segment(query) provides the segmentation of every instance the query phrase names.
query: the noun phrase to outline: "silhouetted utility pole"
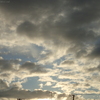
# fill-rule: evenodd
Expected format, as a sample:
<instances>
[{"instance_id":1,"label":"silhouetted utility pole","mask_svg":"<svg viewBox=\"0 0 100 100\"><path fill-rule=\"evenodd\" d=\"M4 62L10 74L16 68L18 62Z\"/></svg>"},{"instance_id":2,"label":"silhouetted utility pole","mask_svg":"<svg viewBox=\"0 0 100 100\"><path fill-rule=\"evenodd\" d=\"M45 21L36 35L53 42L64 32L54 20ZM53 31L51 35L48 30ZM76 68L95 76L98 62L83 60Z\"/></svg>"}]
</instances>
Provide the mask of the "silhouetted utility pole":
<instances>
[{"instance_id":1,"label":"silhouetted utility pole","mask_svg":"<svg viewBox=\"0 0 100 100\"><path fill-rule=\"evenodd\" d=\"M71 95L73 96L73 100L74 100L75 96L76 95Z\"/></svg>"}]
</instances>

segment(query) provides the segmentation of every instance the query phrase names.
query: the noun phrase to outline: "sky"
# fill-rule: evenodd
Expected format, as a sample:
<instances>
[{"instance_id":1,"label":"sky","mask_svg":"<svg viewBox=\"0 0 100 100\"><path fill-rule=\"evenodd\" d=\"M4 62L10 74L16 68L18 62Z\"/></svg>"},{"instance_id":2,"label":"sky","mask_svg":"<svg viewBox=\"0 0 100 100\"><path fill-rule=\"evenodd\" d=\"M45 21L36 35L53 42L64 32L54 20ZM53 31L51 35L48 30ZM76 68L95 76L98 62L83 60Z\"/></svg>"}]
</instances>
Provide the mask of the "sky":
<instances>
[{"instance_id":1,"label":"sky","mask_svg":"<svg viewBox=\"0 0 100 100\"><path fill-rule=\"evenodd\" d=\"M16 100L16 98L19 98L27 100L72 100L71 94L76 94L75 98L78 100L93 99L100 99L100 51L100 0L0 0L0 100Z\"/></svg>"}]
</instances>

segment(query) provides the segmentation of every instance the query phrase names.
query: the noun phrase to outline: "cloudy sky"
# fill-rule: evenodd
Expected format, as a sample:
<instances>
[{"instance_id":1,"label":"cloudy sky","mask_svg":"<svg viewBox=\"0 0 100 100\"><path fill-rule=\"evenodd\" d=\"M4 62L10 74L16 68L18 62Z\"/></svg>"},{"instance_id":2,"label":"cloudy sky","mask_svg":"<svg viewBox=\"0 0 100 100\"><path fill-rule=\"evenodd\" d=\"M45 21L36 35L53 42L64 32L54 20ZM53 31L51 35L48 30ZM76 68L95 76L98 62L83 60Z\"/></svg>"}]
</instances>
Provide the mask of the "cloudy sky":
<instances>
[{"instance_id":1,"label":"cloudy sky","mask_svg":"<svg viewBox=\"0 0 100 100\"><path fill-rule=\"evenodd\" d=\"M71 94L96 94L94 95L76 95L77 100L80 99L84 100L85 99L100 98L98 94L100 94L100 27L100 0L0 0L0 100L16 100L16 98L40 100L56 100L72 100Z\"/></svg>"}]
</instances>

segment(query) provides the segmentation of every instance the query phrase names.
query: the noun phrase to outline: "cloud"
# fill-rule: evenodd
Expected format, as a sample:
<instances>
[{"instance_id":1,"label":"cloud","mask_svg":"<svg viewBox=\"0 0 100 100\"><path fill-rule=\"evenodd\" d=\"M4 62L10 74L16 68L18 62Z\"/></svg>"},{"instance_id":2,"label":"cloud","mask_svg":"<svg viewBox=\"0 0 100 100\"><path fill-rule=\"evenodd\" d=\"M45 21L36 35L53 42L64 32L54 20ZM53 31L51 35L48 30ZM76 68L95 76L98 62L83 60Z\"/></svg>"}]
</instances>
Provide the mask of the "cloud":
<instances>
[{"instance_id":1,"label":"cloud","mask_svg":"<svg viewBox=\"0 0 100 100\"><path fill-rule=\"evenodd\" d=\"M71 57L69 56L65 58L69 58L66 60L64 60L61 62L60 63L57 67L60 68L71 70L73 70L73 67L75 72L75 70L78 71L79 69L79 65L78 61L77 61Z\"/></svg>"},{"instance_id":2,"label":"cloud","mask_svg":"<svg viewBox=\"0 0 100 100\"><path fill-rule=\"evenodd\" d=\"M64 79L75 79L79 80L80 79L84 79L84 77L81 72L79 77L79 73L74 73L73 71L71 72L65 72L58 76L60 77L57 78Z\"/></svg>"},{"instance_id":3,"label":"cloud","mask_svg":"<svg viewBox=\"0 0 100 100\"><path fill-rule=\"evenodd\" d=\"M38 74L41 73L39 74L43 73L47 73L47 71L45 70L46 69L40 66L35 64L35 63L30 62L26 62L20 66L19 71L27 71L32 74L32 73L36 73Z\"/></svg>"},{"instance_id":4,"label":"cloud","mask_svg":"<svg viewBox=\"0 0 100 100\"><path fill-rule=\"evenodd\" d=\"M10 98L17 99L15 98L29 99L39 99L50 98L48 99L54 98L59 100L68 98L70 96L68 94L55 92L50 91L46 90L37 89L33 91L29 91L29 90L22 89L22 86L20 82L12 83L11 85L7 86L5 84L7 82L1 81L2 84L3 82L3 86L6 88L1 91L0 92L0 98Z\"/></svg>"},{"instance_id":5,"label":"cloud","mask_svg":"<svg viewBox=\"0 0 100 100\"><path fill-rule=\"evenodd\" d=\"M92 59L99 59L100 55L100 47L99 46L95 46L91 52L87 57L88 57Z\"/></svg>"},{"instance_id":6,"label":"cloud","mask_svg":"<svg viewBox=\"0 0 100 100\"><path fill-rule=\"evenodd\" d=\"M30 16L33 17L33 21L37 19L41 20L41 23L35 22L35 24L37 24L38 29L32 22L28 21L22 21L24 22L20 24L17 29L17 32L23 35L25 35L31 39L35 37L37 38L41 37L44 39L49 39L53 40L53 42L57 44L57 39L59 44L62 40L66 41L67 40L72 42L78 45L81 44L83 43L81 42L90 41L96 38L93 31L89 31L85 26L88 22L89 25L91 21L96 21L99 15L98 10L99 6L97 5L95 8L93 1L91 2L93 3L85 2L87 1L83 2L87 5L84 5L77 7L81 10L74 10L74 9L76 6L81 4L77 1L75 3L70 1L65 1L67 2L62 1L62 3L60 0L50 1L51 0L45 1L45 0L41 2L40 0L38 2L36 1L28 1L26 0L23 2L19 0L15 2L11 0L9 4L5 5L2 5L1 3L1 8L4 14L7 14L7 12L11 13L12 16L20 15L21 16L27 16L26 18L24 17L22 18L27 19L29 18L31 20ZM45 17L45 21L43 20L43 16L47 16ZM58 16L58 21L54 21L56 20L55 17L57 18ZM69 21L65 21L66 17ZM64 13L64 16L61 15L61 13ZM69 8L66 6L70 4ZM62 6L65 9L61 9ZM41 13L44 11L45 14ZM69 11L67 10L66 12L66 9L69 9ZM98 3L99 1L95 2ZM27 26L27 28L24 27ZM13 11L12 9L13 7ZM82 27L83 25L83 29ZM52 32L51 30L52 28ZM62 18L59 18L60 17ZM50 20L47 20L48 19ZM78 43L79 42L81 43Z\"/></svg>"},{"instance_id":7,"label":"cloud","mask_svg":"<svg viewBox=\"0 0 100 100\"><path fill-rule=\"evenodd\" d=\"M0 92L0 97L13 98L21 98L30 99L35 98L39 99L40 97L40 99L45 98L51 98L51 93L53 97L54 94L56 93L52 93L54 92L43 90L45 91L41 90L36 90L32 92L28 90L19 90L11 88L10 90L6 91L4 91Z\"/></svg>"},{"instance_id":8,"label":"cloud","mask_svg":"<svg viewBox=\"0 0 100 100\"><path fill-rule=\"evenodd\" d=\"M76 57L76 58L85 57L87 53L87 51L85 50L79 50L78 52L77 50Z\"/></svg>"},{"instance_id":9,"label":"cloud","mask_svg":"<svg viewBox=\"0 0 100 100\"><path fill-rule=\"evenodd\" d=\"M47 86L51 86L53 84L50 82L48 82L44 85Z\"/></svg>"},{"instance_id":10,"label":"cloud","mask_svg":"<svg viewBox=\"0 0 100 100\"><path fill-rule=\"evenodd\" d=\"M81 2L77 0L73 1L63 1L59 0L51 1L52 0L45 1L47 0L40 1L42 0L34 1L30 0L30 1L25 0L23 1L20 0L16 1L10 0L10 3L8 4L0 4L0 5L2 16L4 15L5 16L0 18L5 20L5 28L7 28L6 24L7 25L8 25L9 32L6 32L6 34L10 34L12 29L13 24L14 26L11 39L12 38L14 34L15 38L15 40L22 40L23 38L23 41L19 41L23 43L24 39L28 41L25 42L30 43L30 42L36 44L41 45L51 52L49 55L45 55L45 59L41 59L47 62L52 62L57 59L58 59L63 56L68 54L69 53L76 53L76 56L77 58L86 56L88 52L88 48L87 45L92 46L91 43L95 42L99 35L91 28L92 23L96 23L99 19L99 10L98 12L99 6L99 1L98 1L94 3L93 0L91 2L87 1L82 1L82 3L79 3ZM93 6L96 5L97 3L97 6ZM95 28L95 26L92 26L93 27Z\"/></svg>"},{"instance_id":11,"label":"cloud","mask_svg":"<svg viewBox=\"0 0 100 100\"><path fill-rule=\"evenodd\" d=\"M92 68L87 69L88 72L100 71L100 65L99 65L95 68L96 67Z\"/></svg>"},{"instance_id":12,"label":"cloud","mask_svg":"<svg viewBox=\"0 0 100 100\"><path fill-rule=\"evenodd\" d=\"M43 84L38 85L41 87L39 88L43 88Z\"/></svg>"},{"instance_id":13,"label":"cloud","mask_svg":"<svg viewBox=\"0 0 100 100\"><path fill-rule=\"evenodd\" d=\"M72 81L70 81L64 82L66 81L62 82L58 82L53 88L59 88L64 91L68 94L74 93L78 90L79 90L83 91L88 89L92 86L91 85L85 82L83 83L77 80L76 82Z\"/></svg>"},{"instance_id":14,"label":"cloud","mask_svg":"<svg viewBox=\"0 0 100 100\"><path fill-rule=\"evenodd\" d=\"M5 71L6 73L6 71L10 72L11 71L15 71L16 69L16 67L14 67L14 63L15 64L20 62L20 59L14 60L10 60L0 59L0 70L1 72Z\"/></svg>"},{"instance_id":15,"label":"cloud","mask_svg":"<svg viewBox=\"0 0 100 100\"><path fill-rule=\"evenodd\" d=\"M76 90L72 87L76 86L78 88L86 89L90 87L90 86L94 86L92 82L88 84L84 82L80 85L81 84L79 80L84 81L86 80L84 79L89 79L92 75L88 72L93 72L92 74L99 71L99 67L97 63L99 62L100 54L100 48L99 44L100 42L99 40L100 36L99 31L100 33L99 25L100 27L100 11L99 13L100 7L100 1L98 0L95 3L94 0L73 0L75 1L69 0L63 0L65 1L59 0L24 0L25 1L20 0L14 1L16 0L10 0L10 2L8 3L0 3L0 24L1 22L0 29L0 54L4 55L11 54L11 55L16 53L20 54L20 58L24 53L27 56L32 56L38 58L34 60L38 63L33 62L29 62L25 61L23 64L21 60L7 60L0 58L0 79L5 80L3 79L12 81L15 77L21 78L23 79L29 77L40 76L39 81L43 82L47 82L47 85L50 85L50 82L58 83L58 80L52 78L55 76L60 80L68 79L71 82L75 81L74 82L78 81L77 83L73 84L67 84L68 90L65 91L70 91ZM51 65L58 61L57 67L50 66L51 68L52 69L47 69L38 64L44 64L44 65L48 63ZM55 86L56 87L61 87L61 91L66 89L66 85L65 83L61 84L60 83ZM44 48L42 49L36 53L36 48L31 46L34 45L39 45L37 46ZM64 69L64 68L61 67L65 67L65 70L71 70L71 73L63 73ZM18 93L26 92L27 91L22 90ZM14 91L10 90L12 94L13 92L17 92L18 91L12 90ZM89 66L94 66L94 62L96 67L91 67ZM88 71L84 71L84 68L88 69L86 70ZM9 94L6 90L5 94ZM31 49L35 48L35 50ZM66 58L70 57L70 59ZM29 93L28 90L27 93Z\"/></svg>"},{"instance_id":16,"label":"cloud","mask_svg":"<svg viewBox=\"0 0 100 100\"><path fill-rule=\"evenodd\" d=\"M17 32L18 34L23 36L24 35L25 35L31 38L34 37L36 37L37 32L35 31L39 29L37 28L36 27L33 23L32 23L28 21L25 21L25 22L19 25L17 29Z\"/></svg>"},{"instance_id":17,"label":"cloud","mask_svg":"<svg viewBox=\"0 0 100 100\"><path fill-rule=\"evenodd\" d=\"M59 100L64 99L66 99L68 95L67 95L64 93L57 95L57 99Z\"/></svg>"},{"instance_id":18,"label":"cloud","mask_svg":"<svg viewBox=\"0 0 100 100\"><path fill-rule=\"evenodd\" d=\"M8 98L14 98L12 99L19 98L32 99L40 99L51 98L55 98L55 95L58 100L65 99L69 98L69 96L64 93L60 93L58 94L57 92L53 92L45 90L36 90L32 91L26 90L17 90L11 89L7 91L0 92L0 97L3 98L3 97ZM72 100L72 95L71 98Z\"/></svg>"},{"instance_id":19,"label":"cloud","mask_svg":"<svg viewBox=\"0 0 100 100\"><path fill-rule=\"evenodd\" d=\"M74 61L65 61L63 62L61 63L63 64L65 64L68 65L66 64L70 65L74 64Z\"/></svg>"},{"instance_id":20,"label":"cloud","mask_svg":"<svg viewBox=\"0 0 100 100\"><path fill-rule=\"evenodd\" d=\"M40 77L39 81L44 82L58 82L52 78L53 77L47 76L43 76L45 77Z\"/></svg>"},{"instance_id":21,"label":"cloud","mask_svg":"<svg viewBox=\"0 0 100 100\"><path fill-rule=\"evenodd\" d=\"M10 98L17 99L15 98L29 99L38 99L51 98L49 99L57 97L58 99L63 98L65 98L67 95L66 94L62 95L64 94L62 93L59 94L59 93L46 90L36 89L33 91L22 89L22 84L21 86L20 82L13 83L10 85L8 86L4 84L7 82L1 81L1 86L5 87L6 88L1 91L0 92L0 98Z\"/></svg>"},{"instance_id":22,"label":"cloud","mask_svg":"<svg viewBox=\"0 0 100 100\"><path fill-rule=\"evenodd\" d=\"M55 3L60 2L58 0L52 1L48 0L47 2L46 0L40 1L42 0L36 1L37 0L33 1L31 0L29 1L25 0L24 2L20 0L16 1L10 0L10 3L8 4L1 4L1 6L2 10L6 12L7 11L8 11L13 14L28 14L26 13L32 14L32 8L35 12L36 8L34 7L38 7L38 9L37 10L41 8L43 8L47 7L47 5L49 5L49 7L52 6L54 6ZM22 3L23 5L24 6L21 5ZM16 2L16 6L15 4ZM48 4L46 5L44 4ZM18 6L19 4L19 8ZM35 13L34 11L33 13Z\"/></svg>"},{"instance_id":23,"label":"cloud","mask_svg":"<svg viewBox=\"0 0 100 100\"><path fill-rule=\"evenodd\" d=\"M21 79L22 78L23 79L28 77L39 76L43 75L43 76L49 72L43 67L41 67L41 66L36 64L32 62L26 62L22 64L21 65L21 60L20 59L14 60L10 60L0 59L0 79L5 79L9 81L12 80L17 77Z\"/></svg>"},{"instance_id":24,"label":"cloud","mask_svg":"<svg viewBox=\"0 0 100 100\"><path fill-rule=\"evenodd\" d=\"M7 82L4 82L4 81L0 79L0 91L6 90L7 89L9 85L8 86Z\"/></svg>"},{"instance_id":25,"label":"cloud","mask_svg":"<svg viewBox=\"0 0 100 100\"><path fill-rule=\"evenodd\" d=\"M97 92L94 90L86 90L85 93L90 94L99 94L99 92Z\"/></svg>"}]
</instances>

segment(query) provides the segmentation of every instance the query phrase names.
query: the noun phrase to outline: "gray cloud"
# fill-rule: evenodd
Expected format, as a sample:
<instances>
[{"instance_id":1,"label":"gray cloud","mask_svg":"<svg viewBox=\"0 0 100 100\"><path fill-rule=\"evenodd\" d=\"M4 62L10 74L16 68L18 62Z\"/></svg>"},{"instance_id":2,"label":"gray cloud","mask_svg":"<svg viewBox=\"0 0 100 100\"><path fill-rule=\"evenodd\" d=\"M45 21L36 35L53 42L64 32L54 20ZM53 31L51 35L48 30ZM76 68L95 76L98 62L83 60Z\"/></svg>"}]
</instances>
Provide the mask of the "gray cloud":
<instances>
[{"instance_id":1,"label":"gray cloud","mask_svg":"<svg viewBox=\"0 0 100 100\"><path fill-rule=\"evenodd\" d=\"M0 91L6 90L8 88L8 84L2 80L0 78Z\"/></svg>"},{"instance_id":2,"label":"gray cloud","mask_svg":"<svg viewBox=\"0 0 100 100\"><path fill-rule=\"evenodd\" d=\"M20 35L26 35L30 37L31 38L32 37L33 38L37 36L35 36L36 34L36 28L38 30L34 24L28 21L25 21L25 22L19 25L17 29L17 31L19 34Z\"/></svg>"},{"instance_id":3,"label":"gray cloud","mask_svg":"<svg viewBox=\"0 0 100 100\"><path fill-rule=\"evenodd\" d=\"M10 23L11 21L10 28L15 22L16 24L16 30L18 35L21 36L25 36L27 37L36 43L40 40L45 42L41 42L44 44L42 45L47 44L46 46L48 46L50 44L46 42L48 41L52 41L52 45L59 46L64 43L65 43L64 48L66 44L66 50L75 52L80 51L77 55L78 58L81 54L83 55L82 51L86 51L84 53L88 50L86 50L86 46L88 43L91 47L91 42L93 43L97 38L98 36L96 32L91 28L91 26L95 28L92 23L93 23L99 20L100 16L99 11L99 5L98 5L100 1L97 0L96 2L88 0L86 1L87 0L80 2L79 0L71 1L69 0L65 1L57 0L53 1L49 0L48 1L44 0L43 1L39 0L38 1L34 0L26 1L28 0L20 1L22 0L15 1L11 0L9 4L0 4L2 6L0 6L2 13L3 14L7 16L8 15L9 15ZM68 42L72 46L68 47L67 46ZM17 22L20 21L20 23Z\"/></svg>"},{"instance_id":4,"label":"gray cloud","mask_svg":"<svg viewBox=\"0 0 100 100\"><path fill-rule=\"evenodd\" d=\"M100 47L96 46L95 46L90 54L89 53L87 57L94 59L97 58L97 59L100 58Z\"/></svg>"},{"instance_id":5,"label":"gray cloud","mask_svg":"<svg viewBox=\"0 0 100 100\"><path fill-rule=\"evenodd\" d=\"M12 83L9 85L5 82L2 80L0 80L0 86L2 86L2 88L0 90L1 90L0 93L0 98L4 97L5 98L14 98L15 100L15 98L30 99L38 99L49 98L53 98L57 97L57 99L59 99L67 97L68 96L64 93L59 94L56 92L49 91L47 90L43 90L37 89L33 91L31 91L23 89L22 88L21 82L18 82Z\"/></svg>"},{"instance_id":6,"label":"gray cloud","mask_svg":"<svg viewBox=\"0 0 100 100\"><path fill-rule=\"evenodd\" d=\"M86 69L86 71L91 72L100 71L100 65L99 65L96 67Z\"/></svg>"},{"instance_id":7,"label":"gray cloud","mask_svg":"<svg viewBox=\"0 0 100 100\"><path fill-rule=\"evenodd\" d=\"M77 58L84 57L87 53L87 51L85 50L79 50L81 51L77 51L76 56Z\"/></svg>"},{"instance_id":8,"label":"gray cloud","mask_svg":"<svg viewBox=\"0 0 100 100\"><path fill-rule=\"evenodd\" d=\"M57 95L57 99L60 100L65 97L66 97L68 96L64 93Z\"/></svg>"},{"instance_id":9,"label":"gray cloud","mask_svg":"<svg viewBox=\"0 0 100 100\"><path fill-rule=\"evenodd\" d=\"M32 92L28 90L18 90L13 88L9 89L11 90L5 91L0 92L0 97L13 98L21 98L30 99L35 98L39 99L46 98L51 98L51 94L53 97L55 93L54 93L50 91L47 91L43 90L45 91L41 90L36 90Z\"/></svg>"},{"instance_id":10,"label":"gray cloud","mask_svg":"<svg viewBox=\"0 0 100 100\"><path fill-rule=\"evenodd\" d=\"M18 26L17 30L18 34L27 36L29 38L33 40L36 39L38 40L41 39L44 41L52 40L51 41L55 44L53 45L58 45L64 42L64 43L68 43L69 42L74 45L69 48L69 51L72 50L72 52L74 47L74 52L79 51L85 51L85 46L87 45L83 45L94 41L95 41L98 35L91 29L91 22L97 21L99 17L99 13L98 11L99 7L98 4L95 8L93 0L91 3L88 1L86 1L82 2L86 5L81 4L80 2L76 0L76 2L68 1L64 4L62 0L62 2L59 2L59 1L52 4L52 6L46 2L44 2L44 5L49 5L49 7L47 7L47 11L49 9L51 10L49 12L44 14L44 16L46 16L45 20L42 20L42 14L40 13L39 12L37 16L41 16L40 19L41 19L41 23L37 23L37 28L34 24L34 23L24 21L21 25ZM59 3L61 3L61 5L67 5L70 4L69 8L64 6L64 9L62 10L59 5ZM53 11L54 5L54 4L58 6L56 6L56 12L54 9ZM37 6L37 2L35 0L35 6ZM59 14L64 13L64 15L62 16ZM27 23L27 28L25 28L25 26ZM58 16L58 19L59 20L55 21L57 18ZM41 9L45 7L41 6ZM58 11L59 11L59 13L55 13ZM98 3L99 1L95 2ZM79 5L82 5L82 7L80 6ZM77 9L74 8L76 7ZM66 9L66 13L65 11ZM78 9L77 7L78 6ZM50 9L51 8L53 9ZM79 53L78 54L79 56Z\"/></svg>"},{"instance_id":11,"label":"gray cloud","mask_svg":"<svg viewBox=\"0 0 100 100\"><path fill-rule=\"evenodd\" d=\"M23 89L22 88L21 82L10 83L12 84L8 85L6 81L0 80L0 98L4 97L5 98L18 98L31 99L36 98L37 99L50 98L54 98L55 94L56 95L58 94L55 92L50 91L46 90L39 90L39 89L32 91L27 90Z\"/></svg>"},{"instance_id":12,"label":"gray cloud","mask_svg":"<svg viewBox=\"0 0 100 100\"><path fill-rule=\"evenodd\" d=\"M13 64L17 64L21 61L19 60L8 60L0 59L0 70L1 72L5 71L9 71L7 72L11 71L15 71L17 69L15 68L14 68Z\"/></svg>"},{"instance_id":13,"label":"gray cloud","mask_svg":"<svg viewBox=\"0 0 100 100\"><path fill-rule=\"evenodd\" d=\"M37 65L34 63L30 62L26 62L20 66L19 71L21 70L24 71L24 70L28 71L32 74L33 73L42 74L43 73L47 73L46 69L40 66L41 65Z\"/></svg>"},{"instance_id":14,"label":"gray cloud","mask_svg":"<svg viewBox=\"0 0 100 100\"><path fill-rule=\"evenodd\" d=\"M7 15L10 20L10 17L14 19L12 20L15 20L14 16L15 18L17 15L17 20L19 18L23 18L24 15L24 19L28 18L37 20L43 15L46 13L48 14L48 11L51 12L51 9L56 10L52 8L57 8L56 7L59 1L59 0L52 1L50 0L46 1L46 0L41 1L41 0L36 1L36 0L33 1L33 0L28 1L26 0L23 1L19 0L16 1L10 0L10 3L8 4L4 4L0 3L0 5L1 11L5 14L3 15ZM20 17L18 17L19 14ZM55 7L54 6L55 4Z\"/></svg>"},{"instance_id":15,"label":"gray cloud","mask_svg":"<svg viewBox=\"0 0 100 100\"><path fill-rule=\"evenodd\" d=\"M74 61L69 61L67 60L61 63L64 65L66 64L70 65L74 64Z\"/></svg>"},{"instance_id":16,"label":"gray cloud","mask_svg":"<svg viewBox=\"0 0 100 100\"><path fill-rule=\"evenodd\" d=\"M20 88L18 84L11 84L13 85L6 90L2 91L0 91L0 99L5 98L9 98L7 99L11 98L16 99L16 98L29 99L44 99L49 98L50 99L54 98L59 100L64 99L69 99L67 98L71 97L70 100L72 97L73 96L63 93L59 93L46 90L43 90L37 89L33 91L25 90Z\"/></svg>"},{"instance_id":17,"label":"gray cloud","mask_svg":"<svg viewBox=\"0 0 100 100\"><path fill-rule=\"evenodd\" d=\"M30 75L30 77L34 76L38 76L47 74L49 72L45 69L47 68L41 67L41 66L31 62L26 62L22 64L21 65L21 60L20 59L16 60L10 60L0 59L0 79L5 79L9 81L9 80L13 80L13 78L17 77L22 78L29 77Z\"/></svg>"}]
</instances>

